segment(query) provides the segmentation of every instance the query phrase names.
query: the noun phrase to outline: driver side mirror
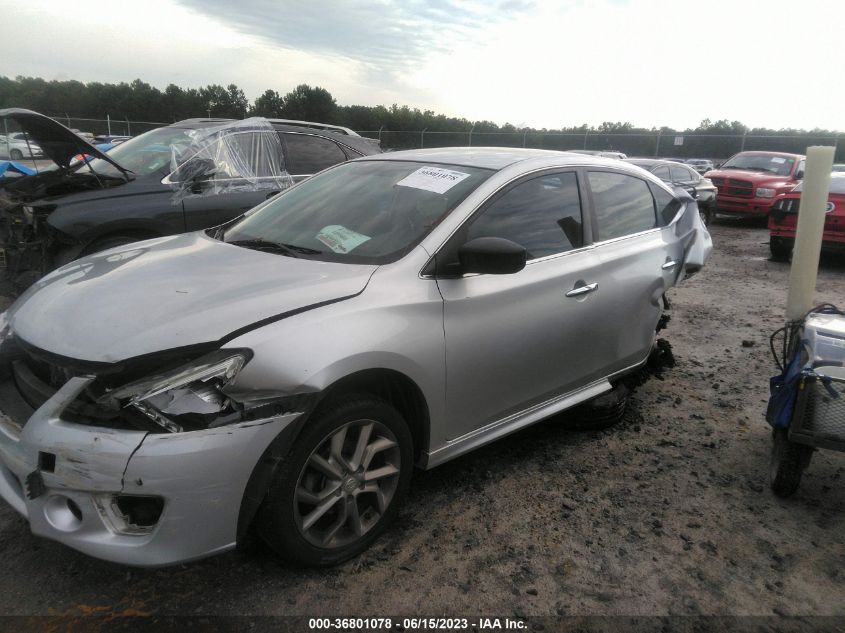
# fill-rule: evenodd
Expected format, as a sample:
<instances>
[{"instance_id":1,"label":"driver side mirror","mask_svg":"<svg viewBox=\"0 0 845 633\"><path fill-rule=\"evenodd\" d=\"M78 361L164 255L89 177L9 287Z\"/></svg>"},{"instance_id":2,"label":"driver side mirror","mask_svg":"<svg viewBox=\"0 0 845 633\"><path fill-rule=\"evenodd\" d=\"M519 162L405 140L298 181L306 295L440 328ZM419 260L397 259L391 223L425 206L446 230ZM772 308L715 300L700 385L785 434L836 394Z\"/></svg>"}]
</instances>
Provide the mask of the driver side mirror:
<instances>
[{"instance_id":1,"label":"driver side mirror","mask_svg":"<svg viewBox=\"0 0 845 633\"><path fill-rule=\"evenodd\" d=\"M197 184L212 178L217 171L216 166L213 160L205 158L194 158L184 163L175 170L168 178L169 182L174 184L181 183L192 183Z\"/></svg>"},{"instance_id":2,"label":"driver side mirror","mask_svg":"<svg viewBox=\"0 0 845 633\"><path fill-rule=\"evenodd\" d=\"M799 169L795 174L794 179L799 180L803 179L804 175L804 171L803 169Z\"/></svg>"},{"instance_id":3,"label":"driver side mirror","mask_svg":"<svg viewBox=\"0 0 845 633\"><path fill-rule=\"evenodd\" d=\"M467 242L458 249L458 257L462 273L497 274L510 274L518 272L525 267L527 259L527 252L525 248L518 244L507 239L495 237L480 237Z\"/></svg>"}]
</instances>

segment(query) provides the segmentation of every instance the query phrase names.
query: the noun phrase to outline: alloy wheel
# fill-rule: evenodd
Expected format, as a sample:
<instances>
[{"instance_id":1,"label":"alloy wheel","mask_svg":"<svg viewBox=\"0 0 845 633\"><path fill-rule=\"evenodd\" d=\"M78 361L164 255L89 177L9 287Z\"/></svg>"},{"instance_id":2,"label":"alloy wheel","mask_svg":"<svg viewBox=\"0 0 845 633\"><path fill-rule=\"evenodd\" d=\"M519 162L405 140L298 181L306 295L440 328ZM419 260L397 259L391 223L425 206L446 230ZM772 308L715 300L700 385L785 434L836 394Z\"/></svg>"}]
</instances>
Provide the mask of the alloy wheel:
<instances>
[{"instance_id":1,"label":"alloy wheel","mask_svg":"<svg viewBox=\"0 0 845 633\"><path fill-rule=\"evenodd\" d=\"M360 538L376 525L389 506L398 488L401 465L401 456L398 441L390 429L378 421L366 419L350 422L335 430L322 440L310 455L298 477L294 500L294 518L299 531L308 542L317 547L331 549L343 547Z\"/></svg>"}]
</instances>

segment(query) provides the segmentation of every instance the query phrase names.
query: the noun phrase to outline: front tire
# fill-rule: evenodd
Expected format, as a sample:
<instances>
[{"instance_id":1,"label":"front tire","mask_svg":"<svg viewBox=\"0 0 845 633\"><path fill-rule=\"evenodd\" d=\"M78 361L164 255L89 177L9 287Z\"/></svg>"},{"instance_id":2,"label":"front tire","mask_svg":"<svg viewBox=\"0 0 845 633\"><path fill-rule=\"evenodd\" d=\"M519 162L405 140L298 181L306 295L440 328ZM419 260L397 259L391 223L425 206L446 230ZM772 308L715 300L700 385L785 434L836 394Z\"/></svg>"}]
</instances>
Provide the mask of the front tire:
<instances>
[{"instance_id":1,"label":"front tire","mask_svg":"<svg viewBox=\"0 0 845 633\"><path fill-rule=\"evenodd\" d=\"M791 256L793 248L793 241L782 237L770 236L770 240L769 245L772 259L776 261L788 261Z\"/></svg>"},{"instance_id":2,"label":"front tire","mask_svg":"<svg viewBox=\"0 0 845 633\"><path fill-rule=\"evenodd\" d=\"M277 553L288 561L307 566L331 566L352 558L368 548L393 520L409 486L413 464L412 439L407 424L395 408L379 399L364 394L334 399L322 405L314 414L275 475L266 500L258 515L258 531L265 542Z\"/></svg>"},{"instance_id":3,"label":"front tire","mask_svg":"<svg viewBox=\"0 0 845 633\"><path fill-rule=\"evenodd\" d=\"M21 150L17 149L12 149L10 152L10 156L11 160L18 161L22 160L23 158L23 154Z\"/></svg>"},{"instance_id":4,"label":"front tire","mask_svg":"<svg viewBox=\"0 0 845 633\"><path fill-rule=\"evenodd\" d=\"M709 226L713 220L714 214L714 210L712 205L708 204L703 206L699 206L699 210L700 216L702 221L705 226Z\"/></svg>"},{"instance_id":5,"label":"front tire","mask_svg":"<svg viewBox=\"0 0 845 633\"><path fill-rule=\"evenodd\" d=\"M773 491L777 496L784 497L792 496L800 484L803 471L809 465L813 451L812 447L793 442L788 439L788 429L779 428L773 430L773 443L770 462L770 484Z\"/></svg>"}]
</instances>

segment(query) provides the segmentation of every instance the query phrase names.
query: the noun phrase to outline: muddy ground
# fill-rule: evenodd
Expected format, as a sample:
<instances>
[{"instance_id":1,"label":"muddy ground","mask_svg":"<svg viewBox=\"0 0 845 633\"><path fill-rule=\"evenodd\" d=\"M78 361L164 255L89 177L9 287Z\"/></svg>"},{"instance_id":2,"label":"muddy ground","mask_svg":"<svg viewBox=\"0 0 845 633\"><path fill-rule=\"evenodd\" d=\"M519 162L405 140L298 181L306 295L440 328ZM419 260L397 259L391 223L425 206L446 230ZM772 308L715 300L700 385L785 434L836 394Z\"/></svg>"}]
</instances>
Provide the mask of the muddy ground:
<instances>
[{"instance_id":1,"label":"muddy ground","mask_svg":"<svg viewBox=\"0 0 845 633\"><path fill-rule=\"evenodd\" d=\"M561 416L428 472L418 472L398 523L366 554L333 570L298 570L279 563L261 544L201 562L159 570L132 569L94 560L58 544L31 536L25 521L3 503L0 510L0 614L227 614L372 615L739 614L845 614L845 454L817 452L796 497L778 500L767 487L770 432L763 419L769 375L774 371L767 347L768 334L782 324L789 265L768 261L767 231L759 225L723 220L712 228L716 251L706 270L673 292L672 321L665 335L675 347L676 367L638 389L622 424L601 432L573 432ZM845 259L824 259L820 273L817 299L845 304Z\"/></svg>"}]
</instances>

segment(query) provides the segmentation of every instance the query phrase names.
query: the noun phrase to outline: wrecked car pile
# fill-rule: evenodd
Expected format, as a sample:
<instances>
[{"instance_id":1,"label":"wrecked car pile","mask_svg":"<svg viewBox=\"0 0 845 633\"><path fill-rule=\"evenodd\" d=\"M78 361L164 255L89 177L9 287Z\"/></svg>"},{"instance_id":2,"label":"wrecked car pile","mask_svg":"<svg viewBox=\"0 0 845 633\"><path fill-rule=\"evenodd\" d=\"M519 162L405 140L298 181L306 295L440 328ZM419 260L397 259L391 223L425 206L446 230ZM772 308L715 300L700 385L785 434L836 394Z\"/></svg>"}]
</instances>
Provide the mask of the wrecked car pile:
<instances>
[{"instance_id":1,"label":"wrecked car pile","mask_svg":"<svg viewBox=\"0 0 845 633\"><path fill-rule=\"evenodd\" d=\"M340 128L316 129L313 124L256 118L240 121L220 119L191 119L151 131L117 145L107 155L55 121L28 110L0 110L0 117L12 120L38 141L56 165L33 176L19 178L0 189L0 237L6 258L6 278L19 291L49 271L76 258L145 239L201 229L231 221L275 193L333 164L379 152L377 143ZM94 159L73 162L78 155L88 155Z\"/></svg>"}]
</instances>

